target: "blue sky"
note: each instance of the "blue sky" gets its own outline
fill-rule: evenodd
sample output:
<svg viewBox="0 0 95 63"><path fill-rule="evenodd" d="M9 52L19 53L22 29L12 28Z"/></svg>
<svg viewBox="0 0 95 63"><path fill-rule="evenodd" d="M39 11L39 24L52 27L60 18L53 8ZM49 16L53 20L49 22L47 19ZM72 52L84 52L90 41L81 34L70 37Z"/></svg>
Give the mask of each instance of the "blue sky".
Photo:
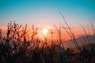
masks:
<svg viewBox="0 0 95 63"><path fill-rule="evenodd" d="M91 19L95 24L94 20L95 18L95 0L0 0L0 25L5 26L6 26L8 22L13 21L15 20L17 23L24 24L29 24L30 27L33 24L37 25L42 24L48 24L46 25L57 24L62 23L64 26L64 22L62 18L58 12L62 12L69 24L73 25L71 26L76 26L77 24L81 25L79 24L85 24L89 23L89 20L87 19Z"/></svg>

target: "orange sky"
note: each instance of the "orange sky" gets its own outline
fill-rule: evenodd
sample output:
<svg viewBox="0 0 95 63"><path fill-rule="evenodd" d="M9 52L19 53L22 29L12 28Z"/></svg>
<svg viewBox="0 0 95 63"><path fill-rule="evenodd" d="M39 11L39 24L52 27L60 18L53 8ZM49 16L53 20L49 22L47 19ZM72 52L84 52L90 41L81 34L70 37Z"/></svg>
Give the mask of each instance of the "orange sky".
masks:
<svg viewBox="0 0 95 63"><path fill-rule="evenodd" d="M38 33L36 37L38 37L40 39L44 40L45 39L44 34L42 34L44 28L48 30L47 35L49 35L45 37L50 40L51 40L52 37L51 36L50 30L52 30L53 34L53 38L54 40L58 40L59 39L58 34L58 33L55 27L47 25L45 26L46 25L42 25L44 26L40 25L35 26L38 27L38 32L37 30ZM85 34L82 28L75 28L71 30L73 31L72 32L74 33L75 37L80 37L80 36ZM67 40L71 39L69 35L68 35L64 29L61 29L61 39L63 40ZM1 28L4 34L5 31L6 33L7 27L3 26L0 26L0 30ZM90 33L91 34L92 34L92 30L90 29L91 30L86 29L86 31ZM29 35L31 35L32 34L30 30ZM33 28L28 28L31 30ZM69 31L69 30L68 29L68 31Z"/></svg>

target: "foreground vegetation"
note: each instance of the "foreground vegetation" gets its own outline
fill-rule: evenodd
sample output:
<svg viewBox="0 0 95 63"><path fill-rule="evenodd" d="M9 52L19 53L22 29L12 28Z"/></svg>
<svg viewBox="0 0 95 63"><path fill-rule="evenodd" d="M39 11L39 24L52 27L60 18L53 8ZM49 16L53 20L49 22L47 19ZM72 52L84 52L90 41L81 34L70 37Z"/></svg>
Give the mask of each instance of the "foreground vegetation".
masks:
<svg viewBox="0 0 95 63"><path fill-rule="evenodd" d="M37 30L33 25L31 38L28 38L28 34L27 25L24 26L26 27L22 27L21 25L14 23L16 22L12 23L10 22L8 25L6 36L5 34L4 36L2 30L0 30L0 63L95 63L95 59L94 61L95 55L95 45L90 43L89 46L90 46L89 49L88 49L84 47L80 47L77 42L75 37L67 23L66 22L68 29L69 27L69 32L64 28L65 30L69 35L70 32L70 35L72 39L72 41L75 45L75 47L80 51L77 53L74 51L68 48L66 49L65 50L61 39L61 35L60 26L59 29L55 26L55 27L57 30L59 35L58 38L59 38L57 43L54 43L52 39L51 39L52 44L50 45L52 46L48 46L47 43L48 42L45 42L40 46L41 41L37 38L35 40L35 37L37 33ZM53 38L53 32L51 31L52 38ZM45 38L45 41L49 40Z"/></svg>

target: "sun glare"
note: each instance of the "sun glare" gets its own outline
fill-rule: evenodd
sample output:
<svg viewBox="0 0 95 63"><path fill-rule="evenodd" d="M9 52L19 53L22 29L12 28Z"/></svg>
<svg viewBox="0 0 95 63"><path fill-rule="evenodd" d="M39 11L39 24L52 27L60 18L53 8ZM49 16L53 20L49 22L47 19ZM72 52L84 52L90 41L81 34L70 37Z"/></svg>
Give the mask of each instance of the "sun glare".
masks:
<svg viewBox="0 0 95 63"><path fill-rule="evenodd" d="M43 29L42 30L42 34L46 36L48 34L48 30L49 29L45 28Z"/></svg>

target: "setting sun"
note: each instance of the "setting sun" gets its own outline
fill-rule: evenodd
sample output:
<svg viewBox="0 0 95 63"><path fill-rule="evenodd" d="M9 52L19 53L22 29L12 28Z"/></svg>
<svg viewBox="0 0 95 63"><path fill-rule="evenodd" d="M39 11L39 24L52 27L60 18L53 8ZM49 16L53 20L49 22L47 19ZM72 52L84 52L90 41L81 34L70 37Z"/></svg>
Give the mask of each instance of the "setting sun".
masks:
<svg viewBox="0 0 95 63"><path fill-rule="evenodd" d="M43 29L42 30L42 35L46 36L48 34L48 30L49 29L45 28Z"/></svg>

